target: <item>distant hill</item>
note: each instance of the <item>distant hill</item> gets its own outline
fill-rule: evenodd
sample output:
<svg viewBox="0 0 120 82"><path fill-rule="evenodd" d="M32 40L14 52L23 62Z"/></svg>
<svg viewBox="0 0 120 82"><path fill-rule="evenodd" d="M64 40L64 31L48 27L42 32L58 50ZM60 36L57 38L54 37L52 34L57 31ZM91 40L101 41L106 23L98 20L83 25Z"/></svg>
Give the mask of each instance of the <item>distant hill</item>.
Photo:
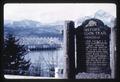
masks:
<svg viewBox="0 0 120 82"><path fill-rule="evenodd" d="M5 35L9 33L11 33L15 35L16 36L22 37L26 36L30 36L35 37L33 36L38 37L63 37L61 32L63 29L63 25L62 24L60 25L55 24L53 25L47 25L49 24L45 25L41 23L36 21L28 20L15 21L5 20L4 23L4 31Z"/></svg>

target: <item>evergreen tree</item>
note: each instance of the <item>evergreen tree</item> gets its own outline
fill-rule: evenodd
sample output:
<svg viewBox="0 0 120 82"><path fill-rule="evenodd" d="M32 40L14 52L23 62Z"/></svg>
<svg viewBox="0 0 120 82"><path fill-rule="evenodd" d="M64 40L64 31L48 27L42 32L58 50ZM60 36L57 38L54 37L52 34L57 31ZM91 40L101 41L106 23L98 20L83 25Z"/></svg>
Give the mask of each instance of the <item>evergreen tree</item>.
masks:
<svg viewBox="0 0 120 82"><path fill-rule="evenodd" d="M24 58L27 53L26 49L24 45L20 45L19 43L19 39L17 39L11 34L9 34L5 39L4 44L4 48L3 59L4 67L3 65L4 69L5 70L9 70L12 72L10 73L19 74L24 74L24 71L22 70L28 70L30 65L30 60L28 60L28 61L24 59Z"/></svg>

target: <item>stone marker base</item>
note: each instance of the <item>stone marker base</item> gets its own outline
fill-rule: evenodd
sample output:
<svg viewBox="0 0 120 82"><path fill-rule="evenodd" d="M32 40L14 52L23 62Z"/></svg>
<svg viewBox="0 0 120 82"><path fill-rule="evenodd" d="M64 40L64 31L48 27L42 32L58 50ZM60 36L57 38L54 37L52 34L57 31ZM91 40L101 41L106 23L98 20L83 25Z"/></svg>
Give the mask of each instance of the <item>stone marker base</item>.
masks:
<svg viewBox="0 0 120 82"><path fill-rule="evenodd" d="M84 73L79 73L76 75L76 79L112 79L110 74L98 73L100 74L90 73L86 73L82 72Z"/></svg>

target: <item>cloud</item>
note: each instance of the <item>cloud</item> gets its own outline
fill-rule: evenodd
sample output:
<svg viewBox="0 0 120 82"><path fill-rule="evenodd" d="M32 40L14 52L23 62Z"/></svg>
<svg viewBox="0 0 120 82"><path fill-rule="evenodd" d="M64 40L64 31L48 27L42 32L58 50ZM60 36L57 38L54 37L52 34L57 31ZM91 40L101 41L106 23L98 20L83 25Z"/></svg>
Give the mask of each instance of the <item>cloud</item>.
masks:
<svg viewBox="0 0 120 82"><path fill-rule="evenodd" d="M101 9L107 12L116 17L116 5L114 4L91 4L87 3L89 4L77 3L50 3L42 4L44 3L35 4L31 3L33 4L24 4L16 3L18 4L14 3L15 4L10 3L9 4L5 4L4 7L4 19L11 20L21 20L26 19L35 20L46 23L51 22L57 21L60 20L74 20L80 17L92 15L97 11Z"/></svg>

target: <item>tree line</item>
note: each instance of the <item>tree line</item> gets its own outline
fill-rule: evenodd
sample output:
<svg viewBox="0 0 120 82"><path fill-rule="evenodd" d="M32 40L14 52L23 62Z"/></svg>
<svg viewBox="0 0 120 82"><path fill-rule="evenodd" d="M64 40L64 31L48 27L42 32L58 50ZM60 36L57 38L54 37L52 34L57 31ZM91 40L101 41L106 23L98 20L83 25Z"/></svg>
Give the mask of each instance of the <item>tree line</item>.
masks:
<svg viewBox="0 0 120 82"><path fill-rule="evenodd" d="M5 38L4 40L3 47L2 62L3 66L3 70L4 74L17 74L22 75L28 73L26 72L29 68L29 67L31 64L30 60L25 60L25 55L27 54L27 50L25 46L24 45L20 45L19 43L19 39L16 39L15 36L11 35L13 34L8 34Z"/></svg>

